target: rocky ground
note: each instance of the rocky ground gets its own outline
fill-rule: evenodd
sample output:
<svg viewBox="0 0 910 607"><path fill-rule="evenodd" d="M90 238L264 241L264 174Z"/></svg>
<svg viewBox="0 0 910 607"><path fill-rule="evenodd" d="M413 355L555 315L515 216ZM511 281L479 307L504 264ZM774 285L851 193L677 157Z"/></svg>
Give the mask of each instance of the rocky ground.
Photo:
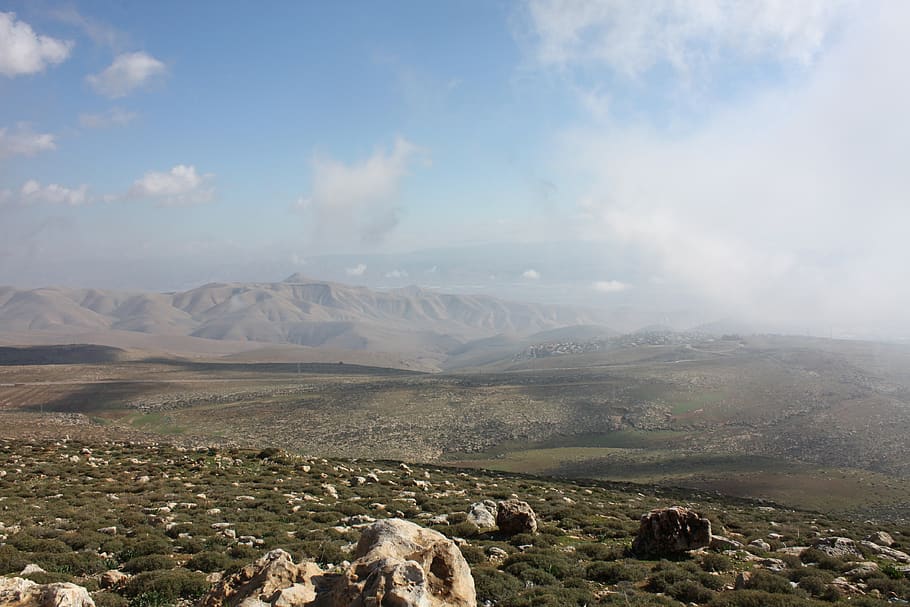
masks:
<svg viewBox="0 0 910 607"><path fill-rule="evenodd" d="M0 575L0 603L88 605L77 588L85 588L95 605L149 607L179 604L233 605L255 597L256 605L363 604L365 596L405 596L400 605L424 592L430 604L472 604L460 558L467 564L477 604L509 607L549 605L821 605L839 601L861 606L893 604L909 600L910 527L850 521L713 495L640 486L575 482L375 460L338 460L293 455L279 450L191 449L153 444L6 441L0 444ZM282 576L269 591L260 584L270 563L281 561ZM462 581L462 598L439 599Z"/></svg>

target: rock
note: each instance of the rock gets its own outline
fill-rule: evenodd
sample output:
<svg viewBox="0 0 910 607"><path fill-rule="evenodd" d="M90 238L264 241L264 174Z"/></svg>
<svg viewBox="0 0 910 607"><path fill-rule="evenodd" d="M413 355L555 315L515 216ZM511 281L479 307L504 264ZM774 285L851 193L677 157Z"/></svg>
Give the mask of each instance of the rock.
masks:
<svg viewBox="0 0 910 607"><path fill-rule="evenodd" d="M496 524L500 531L508 535L513 535L523 533L536 533L537 529L537 522L536 515L530 505L526 502L515 499L499 501L496 516Z"/></svg>
<svg viewBox="0 0 910 607"><path fill-rule="evenodd" d="M818 538L812 545L812 547L831 556L839 558L846 556L863 556L856 547L853 539L841 537L826 537Z"/></svg>
<svg viewBox="0 0 910 607"><path fill-rule="evenodd" d="M757 548L762 551L767 552L771 550L771 545L761 539L757 539L750 542L749 545L750 546Z"/></svg>
<svg viewBox="0 0 910 607"><path fill-rule="evenodd" d="M94 602L85 588L69 583L37 584L29 580L18 578L6 578L0 577L0 605L7 607L96 607Z"/></svg>
<svg viewBox="0 0 910 607"><path fill-rule="evenodd" d="M676 507L656 509L642 515L638 534L632 545L632 551L637 555L643 557L658 557L678 555L687 551L709 546L711 539L711 522L692 510Z"/></svg>
<svg viewBox="0 0 910 607"><path fill-rule="evenodd" d="M25 576L36 573L47 573L44 569L37 565L38 564L27 564L19 574L21 576Z"/></svg>
<svg viewBox="0 0 910 607"><path fill-rule="evenodd" d="M910 563L910 555L907 554L899 550L876 544L870 541L864 540L859 543L860 545L874 553L887 559L905 563Z"/></svg>
<svg viewBox="0 0 910 607"><path fill-rule="evenodd" d="M720 551L729 550L737 550L743 547L742 543L726 537L717 535L711 535L709 546L712 550Z"/></svg>
<svg viewBox="0 0 910 607"><path fill-rule="evenodd" d="M295 564L289 553L277 548L235 573L221 580L202 600L201 607L214 607L264 604L275 607L279 604L287 606L290 600L302 600L294 605L302 605L315 600L319 586L324 580L323 572L316 563L308 562Z"/></svg>
<svg viewBox="0 0 910 607"><path fill-rule="evenodd" d="M97 531L100 533L108 535L117 535L119 529L115 526L106 527L100 528Z"/></svg>
<svg viewBox="0 0 910 607"><path fill-rule="evenodd" d="M331 607L365 607L377 605L387 605L397 607L477 607L474 581L467 563L455 543L439 533L400 519L387 519L378 522L364 530L353 554L355 560L341 578L332 593Z"/></svg>
<svg viewBox="0 0 910 607"><path fill-rule="evenodd" d="M748 571L744 571L737 573L734 584L735 590L742 590L746 589L752 576L752 573Z"/></svg>
<svg viewBox="0 0 910 607"><path fill-rule="evenodd" d="M489 557L490 561L496 562L505 560L508 556L507 552L501 548L494 546L486 548L486 552Z"/></svg>
<svg viewBox="0 0 910 607"><path fill-rule="evenodd" d="M784 571L787 567L785 563L781 559L771 558L761 558L756 562L759 567L775 572L779 572Z"/></svg>
<svg viewBox="0 0 910 607"><path fill-rule="evenodd" d="M99 584L101 588L113 588L125 583L129 579L128 575L118 570L108 570L102 574L99 580Z"/></svg>
<svg viewBox="0 0 910 607"><path fill-rule="evenodd" d="M894 545L894 541L891 535L884 531L878 531L865 538L865 539L877 545L881 546L890 547Z"/></svg>
<svg viewBox="0 0 910 607"><path fill-rule="evenodd" d="M799 556L810 547L804 546L792 546L790 547L784 547L778 548L775 552L782 554L794 556Z"/></svg>
<svg viewBox="0 0 910 607"><path fill-rule="evenodd" d="M274 550L236 573L221 580L200 603L200 607L371 607L381 605L397 607L476 607L475 589L469 566L454 543L438 533L409 522L395 519L388 519L376 523L364 530L354 552L355 562L342 564L344 573L330 574L322 571L314 562L295 564L289 554L282 550Z"/></svg>
<svg viewBox="0 0 910 607"><path fill-rule="evenodd" d="M486 500L482 502L476 502L470 505L468 511L467 521L472 523L481 528L492 528L496 526L496 521L498 510L496 503L491 500Z"/></svg>
<svg viewBox="0 0 910 607"><path fill-rule="evenodd" d="M854 579L864 579L878 571L879 567L877 563L869 561L866 562L854 563L855 567L844 574L847 577Z"/></svg>

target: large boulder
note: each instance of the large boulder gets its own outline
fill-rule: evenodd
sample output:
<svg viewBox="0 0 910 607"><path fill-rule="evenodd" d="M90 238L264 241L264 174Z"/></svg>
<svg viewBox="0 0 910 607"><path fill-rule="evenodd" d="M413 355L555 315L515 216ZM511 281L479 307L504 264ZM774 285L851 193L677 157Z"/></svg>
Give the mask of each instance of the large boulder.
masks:
<svg viewBox="0 0 910 607"><path fill-rule="evenodd" d="M341 573L327 573L311 562L295 564L289 554L282 550L274 550L236 573L221 580L200 603L201 607L375 607L379 605L394 607L476 607L476 593L470 569L455 543L439 533L399 519L389 519L374 523L363 531L353 555L355 561Z"/></svg>
<svg viewBox="0 0 910 607"><path fill-rule="evenodd" d="M491 500L485 500L482 502L477 502L470 504L466 521L472 523L478 527L483 529L495 527L498 510L496 503Z"/></svg>
<svg viewBox="0 0 910 607"><path fill-rule="evenodd" d="M709 546L711 541L711 522L694 511L686 508L675 506L675 507L655 509L641 516L638 534L632 545L633 552L640 557L653 558L678 555L687 551Z"/></svg>
<svg viewBox="0 0 910 607"><path fill-rule="evenodd" d="M312 604L323 584L328 582L319 566L312 562L294 563L290 554L280 549L276 549L235 573L221 580L206 596L201 603L201 607L237 607L241 605L265 605L275 607L292 604L301 606Z"/></svg>
<svg viewBox="0 0 910 607"><path fill-rule="evenodd" d="M861 557L862 553L858 549L853 539L850 538L833 536L829 537L818 538L812 543L812 547L833 557L841 558L846 557Z"/></svg>
<svg viewBox="0 0 910 607"><path fill-rule="evenodd" d="M536 515L530 505L526 502L515 499L511 499L498 502L498 510L496 516L496 525L503 534L512 535L523 533L536 533L538 525Z"/></svg>
<svg viewBox="0 0 910 607"><path fill-rule="evenodd" d="M371 607L377 605L393 607L476 607L476 596L474 582L468 565L457 546L450 540L437 532L400 519L386 519L364 529L353 555L354 561L338 582L332 593L331 607Z"/></svg>
<svg viewBox="0 0 910 607"><path fill-rule="evenodd" d="M6 578L0 577L0 604L4 607L96 607L86 588L70 583L36 584L30 580L16 577L12 578Z"/></svg>

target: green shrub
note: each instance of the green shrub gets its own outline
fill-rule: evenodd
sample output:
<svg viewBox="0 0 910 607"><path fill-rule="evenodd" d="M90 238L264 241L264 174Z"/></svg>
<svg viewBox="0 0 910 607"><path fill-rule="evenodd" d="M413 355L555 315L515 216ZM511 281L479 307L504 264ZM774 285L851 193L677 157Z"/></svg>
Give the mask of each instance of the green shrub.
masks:
<svg viewBox="0 0 910 607"><path fill-rule="evenodd" d="M694 580L684 580L672 584L667 590L667 594L683 602L705 603L711 600L715 593L709 590Z"/></svg>
<svg viewBox="0 0 910 607"><path fill-rule="evenodd" d="M172 558L165 555L159 554L148 555L135 557L126 562L122 567L123 571L133 574L149 571L172 569L175 564Z"/></svg>
<svg viewBox="0 0 910 607"><path fill-rule="evenodd" d="M460 551L468 564L479 564L487 562L487 557L482 547L474 545L467 544L460 546Z"/></svg>
<svg viewBox="0 0 910 607"><path fill-rule="evenodd" d="M754 590L758 590L770 593L789 594L795 591L789 580L781 576L762 570L760 570L753 573L746 585L748 589Z"/></svg>
<svg viewBox="0 0 910 607"><path fill-rule="evenodd" d="M95 603L96 607L129 607L129 601L125 598L118 594L110 592L100 592L93 595L92 597Z"/></svg>
<svg viewBox="0 0 910 607"><path fill-rule="evenodd" d="M731 559L725 555L714 553L706 553L701 560L700 565L705 572L722 572L731 571L733 568L733 563Z"/></svg>
<svg viewBox="0 0 910 607"><path fill-rule="evenodd" d="M11 544L0 545L0 574L17 573L23 569L28 564L28 560Z"/></svg>
<svg viewBox="0 0 910 607"><path fill-rule="evenodd" d="M137 598L144 596L149 600L163 600L172 602L179 598L196 599L205 594L209 590L209 585L203 574L189 571L185 569L174 569L144 572L137 575L130 579L125 588L125 594L130 597Z"/></svg>
<svg viewBox="0 0 910 607"><path fill-rule="evenodd" d="M478 605L488 601L498 605L503 601L514 596L524 588L524 584L514 577L491 567L479 567L472 570L477 594Z"/></svg>
<svg viewBox="0 0 910 607"><path fill-rule="evenodd" d="M226 554L221 552L207 551L196 553L187 563L186 568L192 570L197 570L209 573L225 570L231 563L231 558Z"/></svg>
<svg viewBox="0 0 910 607"><path fill-rule="evenodd" d="M717 593L712 600L708 603L709 607L816 607L819 603L790 594L775 594L757 590L741 590L741 591Z"/></svg>
<svg viewBox="0 0 910 607"><path fill-rule="evenodd" d="M165 554L171 552L171 543L162 538L153 538L140 541L128 546L121 552L120 557L122 561L128 561L133 558L155 554Z"/></svg>
<svg viewBox="0 0 910 607"><path fill-rule="evenodd" d="M73 582L74 578L68 574L49 572L34 572L23 577L39 584L49 584L61 582Z"/></svg>
<svg viewBox="0 0 910 607"><path fill-rule="evenodd" d="M636 582L644 579L647 575L647 570L643 565L611 561L595 561L588 565L585 575L586 579L612 585L623 581Z"/></svg>

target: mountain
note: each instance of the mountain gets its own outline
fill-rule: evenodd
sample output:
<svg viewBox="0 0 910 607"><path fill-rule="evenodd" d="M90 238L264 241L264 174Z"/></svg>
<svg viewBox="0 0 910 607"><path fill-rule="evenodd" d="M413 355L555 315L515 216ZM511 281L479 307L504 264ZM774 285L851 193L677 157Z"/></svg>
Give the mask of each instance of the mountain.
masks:
<svg viewBox="0 0 910 607"><path fill-rule="evenodd" d="M0 337L6 341L46 343L53 334L70 343L90 334L94 343L99 343L98 334L116 336L118 346L132 334L154 335L175 344L178 337L239 343L286 344L343 351L391 352L438 358L466 343L499 335L519 336L583 325L586 332L603 321L598 312L561 306L509 302L482 295L446 294L413 286L385 291L316 280L295 273L279 283L213 283L176 294L51 287L25 290L0 287Z"/></svg>

